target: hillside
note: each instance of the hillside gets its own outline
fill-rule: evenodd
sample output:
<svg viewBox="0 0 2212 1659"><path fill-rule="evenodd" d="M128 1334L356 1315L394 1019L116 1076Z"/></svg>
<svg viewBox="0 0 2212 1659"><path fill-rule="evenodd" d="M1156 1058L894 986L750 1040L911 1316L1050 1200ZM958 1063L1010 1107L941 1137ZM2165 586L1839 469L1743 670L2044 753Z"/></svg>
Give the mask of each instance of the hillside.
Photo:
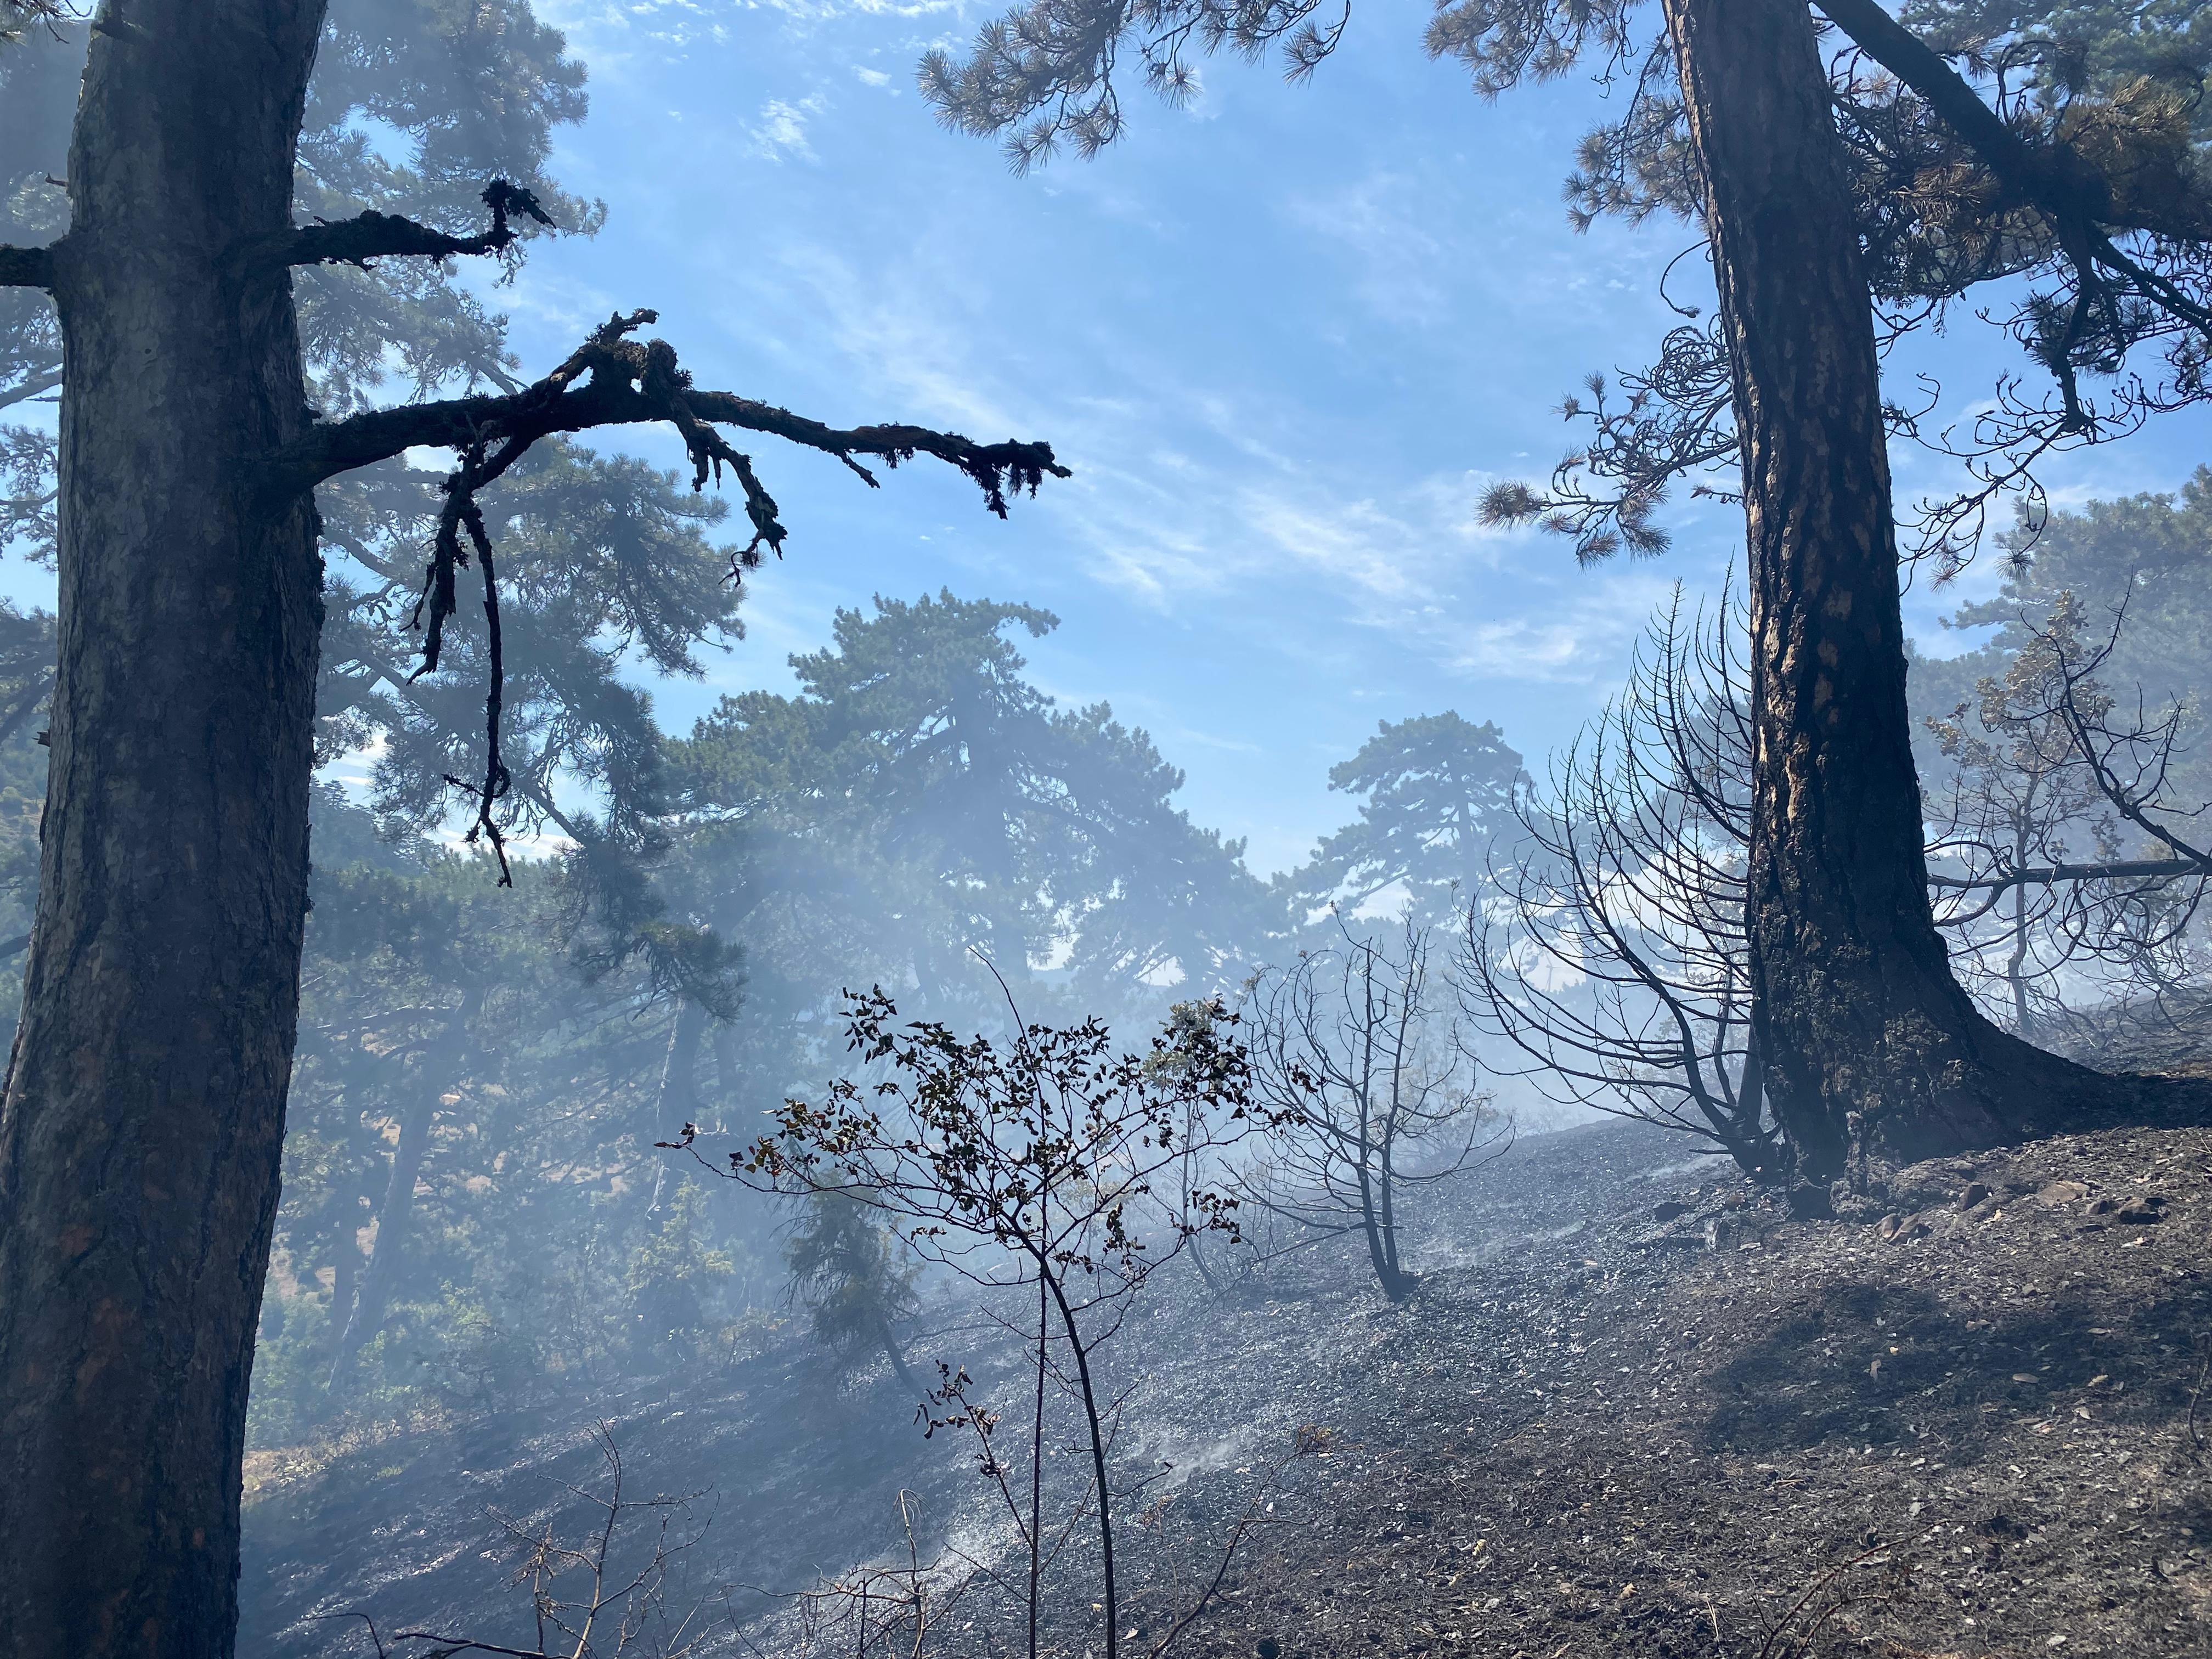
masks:
<svg viewBox="0 0 2212 1659"><path fill-rule="evenodd" d="M1801 1222L1642 1125L1605 1124L1522 1139L1505 1158L1428 1193L1415 1225L1422 1289L1396 1309L1361 1280L1352 1256L1308 1251L1217 1294L1177 1268L1113 1352L1134 1395L1123 1456L1163 1463L1149 1525L1124 1525L1140 1652L1212 1571L1220 1539L1301 1425L1328 1430L1327 1451L1293 1462L1208 1607L1175 1650L1193 1656L1698 1654L2170 1655L2212 1651L2212 1401L2197 1409L2212 1340L2212 1131L2114 1131L1915 1167L1844 1218ZM925 1548L950 1538L975 1552L987 1511L967 1448L924 1439L882 1376L838 1385L789 1332L732 1362L551 1407L458 1417L253 1468L245 1577L246 1650L274 1656L368 1650L362 1633L317 1615L369 1612L386 1632L414 1624L529 1645L527 1593L513 1589L497 1513L572 1532L586 1512L556 1481L590 1484L589 1424L604 1418L621 1446L633 1489L694 1492L707 1534L678 1565L670 1599L707 1602L710 1651L797 1651L786 1604L738 1585L788 1589L897 1545L896 1494L916 1493ZM1013 1379L1004 1338L970 1316L915 1343L915 1357L966 1364L985 1396ZM933 1652L1007 1651L982 1620L939 1626ZM1081 1653L1101 1634L1074 1598L1054 1650Z"/></svg>

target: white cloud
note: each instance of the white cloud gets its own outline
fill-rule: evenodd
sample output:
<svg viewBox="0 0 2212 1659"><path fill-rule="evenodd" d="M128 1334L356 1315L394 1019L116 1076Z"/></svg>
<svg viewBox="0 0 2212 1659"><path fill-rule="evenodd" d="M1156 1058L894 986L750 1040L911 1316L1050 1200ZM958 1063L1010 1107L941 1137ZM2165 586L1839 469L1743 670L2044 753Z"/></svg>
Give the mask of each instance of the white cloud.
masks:
<svg viewBox="0 0 2212 1659"><path fill-rule="evenodd" d="M648 52L653 56L728 37L725 17L743 9L729 0L537 0L536 11L544 21L562 30L574 49L590 63L595 79L628 70L638 56Z"/></svg>
<svg viewBox="0 0 2212 1659"><path fill-rule="evenodd" d="M854 68L854 76L866 84L876 88L889 87L893 79L887 72L856 64Z"/></svg>
<svg viewBox="0 0 2212 1659"><path fill-rule="evenodd" d="M773 99L764 104L757 118L745 126L752 153L766 160L779 161L793 157L811 161L817 158L805 134L809 119L826 108L825 100L811 95L795 103Z"/></svg>
<svg viewBox="0 0 2212 1659"><path fill-rule="evenodd" d="M1033 422L1021 411L1030 398L1000 398L989 389L993 377L978 366L988 358L978 348L986 319L961 315L955 307L958 288L915 257L896 267L864 270L823 242L795 239L781 246L775 268L763 271L762 292L720 313L719 320L754 349L781 356L790 349L789 337L778 325L779 308L793 296L802 296L810 347L826 343L849 365L838 377L856 404L888 405L881 415L868 411L864 417L922 421L974 433L1027 431Z"/></svg>
<svg viewBox="0 0 2212 1659"><path fill-rule="evenodd" d="M1572 579L1583 592L1552 595L1553 604L1534 603L1516 615L1497 616L1455 627L1458 647L1448 660L1452 671L1468 677L1528 682L1606 686L1624 677L1630 645L1671 589L1671 581L1656 575L1625 572L1611 579L1581 573Z"/></svg>

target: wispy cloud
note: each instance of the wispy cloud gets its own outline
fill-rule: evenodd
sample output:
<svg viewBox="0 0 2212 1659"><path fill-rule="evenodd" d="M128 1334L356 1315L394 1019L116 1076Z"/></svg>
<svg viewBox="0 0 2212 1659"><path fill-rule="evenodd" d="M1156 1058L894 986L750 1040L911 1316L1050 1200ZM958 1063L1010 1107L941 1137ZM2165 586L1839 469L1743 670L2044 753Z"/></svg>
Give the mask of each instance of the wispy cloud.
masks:
<svg viewBox="0 0 2212 1659"><path fill-rule="evenodd" d="M1382 172L1325 193L1293 198L1289 209L1295 222L1351 255L1357 297L1370 311L1386 320L1404 325L1427 325L1443 320L1449 313L1452 286L1448 272L1448 250L1431 228L1439 222L1434 191L1406 175Z"/></svg>
<svg viewBox="0 0 2212 1659"><path fill-rule="evenodd" d="M817 159L805 131L810 119L827 108L826 100L816 94L793 102L775 98L764 103L757 118L744 126L751 152L761 158L779 162L793 158L811 161Z"/></svg>
<svg viewBox="0 0 2212 1659"><path fill-rule="evenodd" d="M1626 678L1626 665L1632 643L1672 591L1675 574L1648 567L1624 567L1606 573L1575 572L1561 582L1542 584L1509 614L1482 616L1478 605L1467 607L1450 630L1458 647L1446 659L1452 672L1470 678L1573 685L1607 691Z"/></svg>
<svg viewBox="0 0 2212 1659"><path fill-rule="evenodd" d="M806 294L817 336L835 343L838 380L898 414L983 435L1048 435L1076 475L1021 511L1046 517L1092 581L1121 603L1172 617L1197 606L1266 632L1265 617L1295 618L1273 635L1277 651L1310 658L1318 630L1358 629L1455 678L1588 684L1607 673L1668 583L1654 573L1570 574L1563 585L1506 572L1552 554L1533 534L1482 527L1476 504L1495 474L1476 468L1377 478L1371 459L1330 458L1289 443L1264 404L1215 386L1192 385L1173 363L1134 353L1109 365L1083 356L1079 339L1062 342L1081 366L1042 356L1001 368L995 316L965 301L962 286L924 246L884 270L865 271L822 244L799 240L781 248L774 283ZM726 319L768 343L774 327L741 301Z"/></svg>
<svg viewBox="0 0 2212 1659"><path fill-rule="evenodd" d="M658 57L671 48L679 49L727 39L727 18L744 9L726 0L538 0L534 9L544 21L564 31L573 47L588 58L595 77L622 75L641 53Z"/></svg>

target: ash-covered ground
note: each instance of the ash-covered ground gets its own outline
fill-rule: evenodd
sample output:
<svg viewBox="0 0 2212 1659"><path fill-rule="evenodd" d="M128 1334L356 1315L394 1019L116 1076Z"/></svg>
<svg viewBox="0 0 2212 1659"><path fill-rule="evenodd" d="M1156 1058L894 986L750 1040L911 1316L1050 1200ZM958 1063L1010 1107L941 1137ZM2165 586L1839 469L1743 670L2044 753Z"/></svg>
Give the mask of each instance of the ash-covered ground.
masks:
<svg viewBox="0 0 2212 1659"><path fill-rule="evenodd" d="M1119 1449L1127 1478L1154 1475L1122 1522L1127 1653L1148 1654L1218 1570L1221 1542L1241 1516L1255 1517L1218 1589L1172 1651L1200 1656L1474 1654L1554 1659L1584 1654L2212 1655L2212 1401L2197 1404L2212 1347L2212 1130L2118 1130L1913 1168L1838 1220L1797 1221L1673 1135L1609 1122L1523 1139L1502 1158L1423 1191L1408 1227L1423 1284L1409 1303L1389 1305L1346 1240L1211 1289L1182 1262L1163 1270L1104 1362L1131 1393ZM988 1565L1004 1534L968 1440L922 1437L903 1394L883 1374L842 1379L795 1331L749 1356L550 1407L426 1423L295 1459L258 1456L247 1514L244 1650L278 1656L368 1651L366 1628L439 1630L532 1649L537 1632L502 1517L575 1540L593 1513L568 1486L602 1492L589 1429L604 1419L623 1452L629 1493L696 1492L664 1601L711 1652L799 1652L792 1591L868 1560L906 1559L898 1495L908 1492L926 1559L949 1543ZM1019 1357L988 1322L953 1309L912 1355L967 1366L980 1396L1012 1406ZM1054 1652L1103 1651L1081 1528L1054 1575ZM981 1588L951 1600L928 1650L963 1658L1016 1650L1005 1611ZM1303 1427L1328 1437L1266 1484Z"/></svg>

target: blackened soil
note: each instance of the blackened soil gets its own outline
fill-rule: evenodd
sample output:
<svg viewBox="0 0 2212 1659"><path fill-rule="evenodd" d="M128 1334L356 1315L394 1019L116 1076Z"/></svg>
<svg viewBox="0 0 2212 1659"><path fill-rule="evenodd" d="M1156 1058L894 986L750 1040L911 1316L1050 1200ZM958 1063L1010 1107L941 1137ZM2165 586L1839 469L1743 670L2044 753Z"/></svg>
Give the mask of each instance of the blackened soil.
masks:
<svg viewBox="0 0 2212 1659"><path fill-rule="evenodd" d="M1328 1430L1327 1449L1291 1462L1212 1600L1173 1651L1200 1656L1693 1655L1761 1659L1805 1655L2212 1655L2212 1400L2196 1405L2212 1349L2212 1131L2117 1131L1911 1169L1845 1218L1799 1223L1656 1131L1611 1123L1525 1139L1508 1157L1427 1192L1411 1220L1423 1285L1403 1306L1385 1302L1350 1249L1306 1252L1213 1289L1177 1266L1113 1351L1118 1382L1137 1384L1121 1452L1129 1470L1173 1465L1125 1524L1131 1654L1146 1654L1214 1570L1220 1540L1303 1425ZM888 1382L830 1380L794 1338L722 1370L626 1384L586 1402L418 1425L262 1468L249 1513L243 1652L348 1652L329 1613L370 1609L384 1626L465 1627L493 1641L525 1635L494 1512L567 1526L580 1516L556 1482L589 1476L588 1422L612 1421L640 1490L713 1490L714 1527L688 1561L696 1584L788 1584L892 1548L896 1493L917 1492L933 1536L975 1545L988 1520L970 1459L919 1436ZM969 1321L921 1342L916 1358L969 1363L983 1392L1012 1386L1013 1358L986 1326ZM791 1650L760 1600L722 1590L713 1651ZM963 1658L1009 1650L986 1617L939 1627L931 1650ZM1103 1629L1076 1596L1054 1622L1055 1653L1102 1652Z"/></svg>
<svg viewBox="0 0 2212 1659"><path fill-rule="evenodd" d="M1888 1200L1850 1220L1789 1224L1741 1192L1683 1181L1668 1196L1695 1208L1662 1230L1612 1220L1553 1249L1549 1272L1437 1275L1407 1322L1448 1325L1457 1338L1429 1410L1343 1454L1310 1522L1267 1534L1195 1653L1252 1654L1266 1638L1286 1655L1776 1655L1803 1653L2166 1656L2212 1653L2212 1400L2192 1419L2212 1334L2205 1266L2212 1244L2212 1133L2190 1130L2100 1134L1907 1170ZM1717 1218L1723 1249L1688 1246Z"/></svg>

